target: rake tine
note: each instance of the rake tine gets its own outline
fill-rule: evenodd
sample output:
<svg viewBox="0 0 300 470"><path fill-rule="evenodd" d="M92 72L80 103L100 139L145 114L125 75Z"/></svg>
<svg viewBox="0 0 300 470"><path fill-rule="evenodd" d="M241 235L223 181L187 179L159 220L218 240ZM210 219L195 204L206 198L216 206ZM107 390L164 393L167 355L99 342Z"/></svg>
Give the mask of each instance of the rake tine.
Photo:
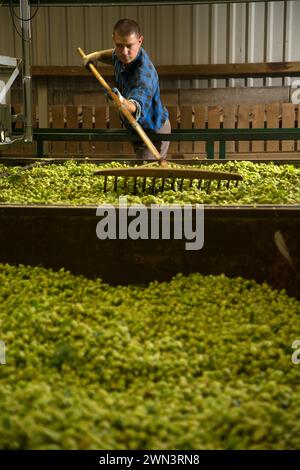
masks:
<svg viewBox="0 0 300 470"><path fill-rule="evenodd" d="M146 186L146 177L144 177L143 180L143 185L142 190L144 193Z"/></svg>
<svg viewBox="0 0 300 470"><path fill-rule="evenodd" d="M114 180L114 192L116 192L117 191L118 177L116 176Z"/></svg>
<svg viewBox="0 0 300 470"><path fill-rule="evenodd" d="M233 180L237 188L239 180L243 180L242 176L236 173L223 172L198 169L183 169L175 167L166 168L154 167L145 168L122 168L102 169L95 172L95 174L104 176L104 192L107 192L109 186L112 182L109 177L115 178L114 183L115 192L118 188L118 183L117 178L120 177L124 178L124 183L121 182L121 185L128 189L128 184L127 180L129 177L134 179L133 192L137 194L139 185L143 189L143 193L147 190L154 195L158 191L163 191L170 188L182 191L185 186L185 180L187 180L187 187L197 188L205 191L208 193L214 189L226 188L230 190L230 182ZM146 182L149 176L153 182ZM158 177L161 181L157 182ZM139 181L140 177L143 181Z"/></svg>

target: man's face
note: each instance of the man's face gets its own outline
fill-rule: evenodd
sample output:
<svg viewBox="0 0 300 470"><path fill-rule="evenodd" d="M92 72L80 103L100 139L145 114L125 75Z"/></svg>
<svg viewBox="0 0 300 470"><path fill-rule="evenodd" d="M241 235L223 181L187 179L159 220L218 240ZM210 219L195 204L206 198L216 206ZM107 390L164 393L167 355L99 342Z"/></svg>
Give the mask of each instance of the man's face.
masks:
<svg viewBox="0 0 300 470"><path fill-rule="evenodd" d="M143 41L143 36L138 36L134 33L126 36L120 36L117 32L113 32L113 40L115 44L115 51L118 58L124 65L131 63L137 56Z"/></svg>

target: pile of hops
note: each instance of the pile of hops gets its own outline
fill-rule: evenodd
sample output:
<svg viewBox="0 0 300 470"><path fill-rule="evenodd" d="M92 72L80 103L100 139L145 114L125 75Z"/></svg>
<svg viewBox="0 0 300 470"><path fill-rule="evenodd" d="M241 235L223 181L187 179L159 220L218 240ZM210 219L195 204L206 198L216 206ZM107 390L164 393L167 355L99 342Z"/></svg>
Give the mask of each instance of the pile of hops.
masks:
<svg viewBox="0 0 300 470"><path fill-rule="evenodd" d="M217 180L211 183L209 195L205 190L198 189L198 181L194 179L192 187L189 187L189 180L184 181L183 191L179 191L180 185L180 179L175 182L175 192L171 187L171 180L166 179L164 192L160 193L161 179L156 180L156 194L152 195L152 181L149 177L144 191L143 186L143 178L138 179L137 194L133 195L134 179L129 177L124 191L124 179L120 177L116 193L114 189L114 177L108 177L107 188L108 192L104 192L104 177L93 175L99 167L91 163L77 163L72 160L62 165L57 164L39 165L31 169L23 170L19 167L7 167L0 164L0 173L7 175L0 178L0 203L49 204L117 204L120 196L128 195L128 204L193 204L200 203L221 205L236 204L300 204L300 169L288 164L276 165L272 162L265 164L257 164L245 161L237 162L227 162L223 164L198 165L194 167L208 170L235 172L243 175L243 180L235 187L234 182L230 182L230 188L226 188L226 181L223 181L219 190ZM103 167L122 167L121 163L114 163Z"/></svg>
<svg viewBox="0 0 300 470"><path fill-rule="evenodd" d="M154 282L145 287L133 286L112 287L99 280L89 280L62 270L55 272L41 268L0 265L0 340L4 342L6 363L0 366L0 449L300 449L300 366L292 362L292 343L300 337L300 302L264 285L240 278L230 279L224 276L178 275L168 283Z"/></svg>

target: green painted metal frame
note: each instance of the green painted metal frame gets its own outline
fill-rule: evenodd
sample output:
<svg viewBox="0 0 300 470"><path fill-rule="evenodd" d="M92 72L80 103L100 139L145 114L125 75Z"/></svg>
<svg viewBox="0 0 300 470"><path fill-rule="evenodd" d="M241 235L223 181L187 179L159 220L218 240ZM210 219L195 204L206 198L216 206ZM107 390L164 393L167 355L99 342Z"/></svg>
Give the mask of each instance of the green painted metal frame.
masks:
<svg viewBox="0 0 300 470"><path fill-rule="evenodd" d="M263 141L272 140L300 140L300 128L286 128L266 129L263 128L259 129L173 129L170 134L162 134L148 133L150 139L155 142L164 140L173 141L206 141L206 151L208 159L214 159L215 155L214 150L214 143L219 141L219 159L226 159L226 141L246 141L259 140ZM63 129L42 128L33 130L33 138L37 143L37 151L38 157L44 157L44 141L91 141L118 142L125 142L140 141L139 137L135 132L123 129ZM22 134L22 130L14 132Z"/></svg>

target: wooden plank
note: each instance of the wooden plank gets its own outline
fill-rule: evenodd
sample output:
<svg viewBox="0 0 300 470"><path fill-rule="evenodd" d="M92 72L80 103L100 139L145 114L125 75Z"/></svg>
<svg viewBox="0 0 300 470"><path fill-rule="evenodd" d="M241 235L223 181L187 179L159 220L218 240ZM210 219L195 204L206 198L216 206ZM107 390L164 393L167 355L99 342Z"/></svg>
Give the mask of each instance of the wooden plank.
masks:
<svg viewBox="0 0 300 470"><path fill-rule="evenodd" d="M78 110L77 106L66 106L66 128L72 129L73 128L77 129L78 127ZM78 156L78 144L80 144L76 141L69 141L67 142L66 143L66 153L71 155L72 156Z"/></svg>
<svg viewBox="0 0 300 470"><path fill-rule="evenodd" d="M278 103L274 103L266 106L267 128L278 128L279 126L279 121L280 107ZM267 141L266 146L266 151L269 152L278 152L279 150L279 141Z"/></svg>
<svg viewBox="0 0 300 470"><path fill-rule="evenodd" d="M251 105L259 103L268 104L266 103L283 102L289 102L290 91L288 86L283 87L281 86L262 87L233 87L208 89L204 88L193 89L189 88L180 90L180 105L194 105L199 104L212 106L232 104L247 104Z"/></svg>
<svg viewBox="0 0 300 470"><path fill-rule="evenodd" d="M72 102L74 105L81 106L106 106L106 99L104 93L98 92L86 91L88 92L83 92L76 94L72 94Z"/></svg>
<svg viewBox="0 0 300 470"><path fill-rule="evenodd" d="M238 106L237 121L237 128L249 128L250 126L250 115L251 109L250 105L246 104L242 104ZM238 152L249 152L250 148L249 141L239 141L238 144Z"/></svg>
<svg viewBox="0 0 300 470"><path fill-rule="evenodd" d="M55 128L64 128L64 106L62 105L52 105L51 107L52 123L51 121L52 126L50 127ZM61 141L56 142L55 141L51 142L51 153L56 155L65 153L65 142Z"/></svg>
<svg viewBox="0 0 300 470"><path fill-rule="evenodd" d="M169 118L171 126L171 129L177 129L178 127L178 123L177 119L178 109L177 105L168 105L167 107L169 114ZM178 142L170 142L168 153L178 153Z"/></svg>
<svg viewBox="0 0 300 470"><path fill-rule="evenodd" d="M83 106L82 109L82 125L83 129L89 129L93 128L93 107L91 106ZM81 150L82 152L84 157L92 155L95 145L95 143L87 142L81 142Z"/></svg>
<svg viewBox="0 0 300 470"><path fill-rule="evenodd" d="M176 65L165 65L157 66L158 74L162 77L195 78L222 78L233 77L237 78L279 76L277 77L288 76L299 76L300 68L300 61L296 61L292 62L276 62L254 63L219 64L198 64Z"/></svg>
<svg viewBox="0 0 300 470"><path fill-rule="evenodd" d="M129 155L132 154L133 156L134 152L133 147L131 143L129 142L125 142L121 145L123 146L122 151L123 153L127 155L128 153Z"/></svg>
<svg viewBox="0 0 300 470"><path fill-rule="evenodd" d="M107 127L106 112L106 106L102 105L104 106L95 106L95 112L94 110L95 116L95 128L98 129L106 129ZM104 154L107 152L108 148L108 144L105 142L96 141L95 144L95 154Z"/></svg>
<svg viewBox="0 0 300 470"><path fill-rule="evenodd" d="M205 116L207 111L207 107L202 105L196 105L193 107L194 111L194 128L197 129L204 129L206 126ZM199 142L194 142L194 153L196 154L201 153L199 154L204 154L206 150L206 147L205 142L201 141L197 141Z"/></svg>
<svg viewBox="0 0 300 470"><path fill-rule="evenodd" d="M180 128L183 129L191 129L193 124L193 110L192 106L188 106L182 105L184 106L180 106ZM188 142L180 141L179 144L179 151L185 153L192 153L193 151L193 146L192 142Z"/></svg>
<svg viewBox="0 0 300 470"><path fill-rule="evenodd" d="M229 105L224 105L223 110L223 128L228 129L234 129L236 124L237 105L233 104L227 104ZM230 141L226 142L226 152L234 152L235 150L235 141Z"/></svg>
<svg viewBox="0 0 300 470"><path fill-rule="evenodd" d="M264 128L265 122L265 105L263 104L256 104L252 106L252 128ZM265 146L265 142L263 141L255 141L257 140L251 142L251 148L252 152L264 152Z"/></svg>
<svg viewBox="0 0 300 470"><path fill-rule="evenodd" d="M165 107L169 108L169 106L178 106L179 102L178 96L179 92L179 90L178 89L174 89L168 90L163 89L160 94L161 96L161 100L164 106L167 106Z"/></svg>
<svg viewBox="0 0 300 470"><path fill-rule="evenodd" d="M160 77L165 78L201 78L205 79L210 78L222 78L233 77L237 78L256 77L267 77L300 76L300 61L291 61L288 62L243 63L227 64L197 64L175 65L158 65L156 68ZM87 76L89 73L83 66L32 66L32 76ZM54 9L59 11L60 16L52 17L54 24L61 22L60 28L54 27L50 23L50 32L52 28L56 32L64 29L62 25L66 23L66 19L61 17L61 8ZM102 76L106 78L113 78L114 75L112 66L100 66L99 70ZM61 46L61 35L55 42ZM67 62L63 56L59 62ZM56 35L52 35L51 40L53 45L53 40ZM61 48L57 46L57 51Z"/></svg>
<svg viewBox="0 0 300 470"><path fill-rule="evenodd" d="M92 79L91 73L84 67L80 65L72 66L42 66L32 65L32 76L37 77L82 77L80 76L86 77L90 76ZM114 78L114 71L112 66L99 66L97 68L102 76L106 78ZM80 61L80 58L78 54L78 61ZM61 10L59 7L58 12Z"/></svg>
<svg viewBox="0 0 300 470"><path fill-rule="evenodd" d="M47 80L43 78L41 78L38 83L37 85L37 89L38 111L38 117L39 127L43 128L47 128L49 125L49 120L48 99L48 91Z"/></svg>
<svg viewBox="0 0 300 470"><path fill-rule="evenodd" d="M221 120L221 116L223 112L223 107L219 106L208 106L208 128L211 129L219 129L220 127ZM219 144L217 141L214 146L214 152L217 153L219 152Z"/></svg>
<svg viewBox="0 0 300 470"><path fill-rule="evenodd" d="M296 116L296 112L295 105L292 103L283 103L282 106L282 128L294 128L295 126ZM296 141L290 140L283 140L281 146L281 150L285 152L293 151L296 149L295 142Z"/></svg>
<svg viewBox="0 0 300 470"><path fill-rule="evenodd" d="M122 126L118 110L113 106L109 106L109 128L112 129L118 129L122 128ZM109 142L108 145L108 152L115 154L117 156L121 153L123 152L123 146L122 142Z"/></svg>

